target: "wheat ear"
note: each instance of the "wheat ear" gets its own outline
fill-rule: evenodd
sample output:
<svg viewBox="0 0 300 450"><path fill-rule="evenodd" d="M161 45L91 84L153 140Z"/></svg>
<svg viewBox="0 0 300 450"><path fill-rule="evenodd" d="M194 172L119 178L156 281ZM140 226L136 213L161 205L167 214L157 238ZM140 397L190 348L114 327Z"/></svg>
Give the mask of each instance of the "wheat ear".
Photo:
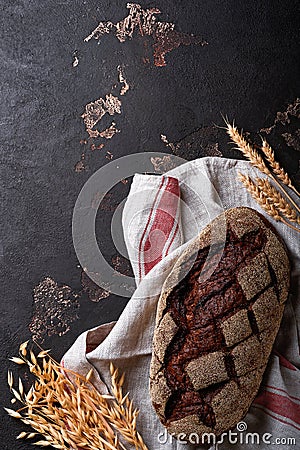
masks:
<svg viewBox="0 0 300 450"><path fill-rule="evenodd" d="M232 141L234 143L237 145L237 149L241 151L245 157L247 157L250 162L253 166L257 168L263 173L270 176L271 173L264 161L261 155L255 150L251 146L239 132L237 128L234 124L232 125L226 120L226 130Z"/></svg>
<svg viewBox="0 0 300 450"><path fill-rule="evenodd" d="M272 201L275 206L283 216L287 218L289 221L294 222L300 225L300 218L295 210L286 200L281 194L268 180L257 177L255 181L259 189L264 192L270 201Z"/></svg>
<svg viewBox="0 0 300 450"><path fill-rule="evenodd" d="M300 194L297 190L293 185L289 176L285 171L275 159L274 152L270 145L268 144L266 140L262 140L262 146L261 148L266 157L267 161L268 161L273 172L278 178L281 182L287 186L292 190L299 196L300 196Z"/></svg>
<svg viewBox="0 0 300 450"><path fill-rule="evenodd" d="M285 220L280 214L280 209L273 203L265 192L258 186L255 183L248 175L244 175L238 172L238 177L243 184L251 195L260 206L272 217L277 221L280 221L288 226L295 231L300 232L300 230Z"/></svg>
<svg viewBox="0 0 300 450"><path fill-rule="evenodd" d="M226 126L227 134L230 136L233 143L237 144L237 149L241 151L247 158L252 165L257 168L263 173L271 177L274 182L285 196L286 196L296 209L300 213L300 209L298 206L284 189L282 186L267 166L261 155L255 150L251 146L239 132L237 128L234 124L232 126L226 119ZM283 176L284 171L280 171L281 177L286 180L286 177ZM270 157L270 151L268 150L269 155ZM278 164L276 163L276 169Z"/></svg>

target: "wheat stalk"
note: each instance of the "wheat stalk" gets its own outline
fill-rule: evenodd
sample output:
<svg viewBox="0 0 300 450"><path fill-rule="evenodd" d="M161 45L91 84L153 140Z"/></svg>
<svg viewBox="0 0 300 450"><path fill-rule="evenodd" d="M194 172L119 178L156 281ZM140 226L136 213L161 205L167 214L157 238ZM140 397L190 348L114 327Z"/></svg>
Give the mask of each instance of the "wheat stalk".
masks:
<svg viewBox="0 0 300 450"><path fill-rule="evenodd" d="M266 157L267 161L268 161L273 172L278 178L281 182L287 186L292 190L299 196L300 196L300 194L297 190L293 185L289 176L286 172L275 159L274 152L266 140L262 140L262 146L261 148Z"/></svg>
<svg viewBox="0 0 300 450"><path fill-rule="evenodd" d="M253 166L259 169L264 174L271 178L283 194L285 196L298 212L300 212L300 208L289 195L277 179L277 178L283 183L291 188L299 195L296 189L294 188L288 175L275 160L273 151L266 141L263 141L262 149L270 166L274 173L269 169L261 155L254 149L251 146L245 139L234 124L232 125L225 118L226 130L228 135L230 136L233 143L237 144L237 149L240 150Z"/></svg>
<svg viewBox="0 0 300 450"><path fill-rule="evenodd" d="M253 166L259 169L263 173L271 177L276 184L279 188L287 197L298 211L300 212L300 209L286 192L270 170L267 166L264 160L260 154L254 149L251 146L239 132L237 128L234 124L232 125L226 120L226 130L228 135L230 136L233 143L237 144L237 149L240 150ZM288 176L283 169L281 169L279 164L275 161L273 152L271 148L267 145L263 145L262 150L263 150L269 163L274 171L275 175L283 182L291 184L291 182Z"/></svg>
<svg viewBox="0 0 300 450"><path fill-rule="evenodd" d="M33 428L34 432L21 432L16 439L30 439L41 435L43 439L33 444L45 447L50 446L57 449L66 450L76 449L103 450L126 450L125 441L134 446L136 450L148 450L136 428L136 421L138 414L127 394L123 395L122 387L124 380L124 375L118 377L118 371L111 363L111 395L104 395L99 393L90 380L93 372L93 368L85 377L63 367L50 356L48 351L43 350L36 356L32 351L28 352L27 342L20 345L19 356L10 359L17 364L27 366L35 378L35 382L26 394L21 378L18 382L18 388L14 387L14 379L11 371L8 372L8 384L13 397L12 401L21 403L22 407L17 410L5 408L8 414Z"/></svg>
<svg viewBox="0 0 300 450"><path fill-rule="evenodd" d="M288 226L294 230L300 233L300 229L299 229L291 224L280 215L289 211L289 207L286 205L286 202L281 195L280 198L279 205L278 203L279 197L276 196L274 203L273 189L266 191L266 186L261 182L259 187L249 176L244 174L238 173L238 177L243 184L251 195L260 206L272 217L277 221L280 221ZM283 206L281 198L285 203ZM275 190L278 196L279 193Z"/></svg>

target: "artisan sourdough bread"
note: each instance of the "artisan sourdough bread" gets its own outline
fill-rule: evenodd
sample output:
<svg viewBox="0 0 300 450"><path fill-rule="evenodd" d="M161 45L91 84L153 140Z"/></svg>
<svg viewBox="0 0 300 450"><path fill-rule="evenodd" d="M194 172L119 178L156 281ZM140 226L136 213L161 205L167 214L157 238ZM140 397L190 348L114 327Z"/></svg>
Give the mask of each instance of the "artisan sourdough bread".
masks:
<svg viewBox="0 0 300 450"><path fill-rule="evenodd" d="M289 262L285 247L268 221L252 209L241 207L231 209L214 219L191 244L178 260L164 285L158 305L150 373L150 391L153 405L163 425L174 435L196 433L200 436L204 433L213 433L219 435L235 426L246 414L259 388L280 323L289 288Z"/></svg>

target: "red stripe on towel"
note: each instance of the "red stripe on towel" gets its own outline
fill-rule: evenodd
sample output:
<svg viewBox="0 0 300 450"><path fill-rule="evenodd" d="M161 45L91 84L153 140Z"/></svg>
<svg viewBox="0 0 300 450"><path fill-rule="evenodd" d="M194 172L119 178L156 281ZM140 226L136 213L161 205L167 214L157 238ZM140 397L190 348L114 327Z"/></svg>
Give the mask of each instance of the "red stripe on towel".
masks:
<svg viewBox="0 0 300 450"><path fill-rule="evenodd" d="M290 393L283 389L273 386L266 384L264 386L266 389L270 389L278 391L283 393L287 396L292 399L300 402L300 397L295 397L297 396L290 395Z"/></svg>
<svg viewBox="0 0 300 450"><path fill-rule="evenodd" d="M273 354L274 354L279 358L279 362L281 366L285 367L293 371L297 371L297 368L289 361L282 355L275 350L273 350Z"/></svg>
<svg viewBox="0 0 300 450"><path fill-rule="evenodd" d="M256 398L253 403L259 405L280 416L283 418L289 419L296 424L300 425L300 405L292 401L292 399L284 396L267 391L265 391Z"/></svg>
<svg viewBox="0 0 300 450"><path fill-rule="evenodd" d="M157 191L153 204L150 211L146 225L143 231L141 239L139 245L138 261L139 269L139 278L141 279L143 275L142 272L142 261L141 261L143 241L150 223L158 196L160 194L160 190L162 189L165 179L165 177L162 177L162 180L158 190Z"/></svg>
<svg viewBox="0 0 300 450"><path fill-rule="evenodd" d="M170 177L164 177L157 193L148 218L146 226L143 232L139 247L139 276L141 280L162 258L165 246L170 236L173 234L170 244L164 254L167 255L171 248L172 244L179 229L177 221L175 219L178 213L180 194L179 184L177 179Z"/></svg>

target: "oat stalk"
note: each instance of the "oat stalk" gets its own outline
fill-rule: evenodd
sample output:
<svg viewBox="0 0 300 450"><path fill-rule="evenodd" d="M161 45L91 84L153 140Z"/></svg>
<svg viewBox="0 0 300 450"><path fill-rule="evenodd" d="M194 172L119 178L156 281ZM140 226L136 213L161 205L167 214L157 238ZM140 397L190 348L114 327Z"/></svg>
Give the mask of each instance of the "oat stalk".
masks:
<svg viewBox="0 0 300 450"><path fill-rule="evenodd" d="M246 140L234 124L230 124L226 118L225 120L227 133L230 137L233 143L237 144L237 149L240 150L253 166L259 169L264 174L270 177L284 196L285 196L298 212L300 212L300 208L286 191L278 180L279 180L294 191L298 195L299 195L298 191L294 188L288 175L280 166L278 162L275 161L274 153L270 146L263 140L262 150L272 170L270 170L263 158Z"/></svg>
<svg viewBox="0 0 300 450"><path fill-rule="evenodd" d="M277 221L280 221L295 231L300 232L300 229L296 227L287 221L284 217L290 216L288 220L291 220L291 218L298 223L299 223L299 218L294 220L294 213L291 212L290 206L277 190L271 185L269 187L269 182L258 178L256 180L258 184L257 184L247 175L242 174L238 172L238 177L243 184L251 195L260 206L272 217ZM274 193L273 188L276 193L276 197L274 197Z"/></svg>
<svg viewBox="0 0 300 450"><path fill-rule="evenodd" d="M21 344L18 357L10 359L20 366L27 366L35 378L34 383L26 393L22 379L15 382L12 372L8 371L8 384L13 397L13 402L18 402L22 406L17 410L5 408L9 415L32 427L34 431L22 431L16 439L30 439L42 436L41 440L34 442L34 445L47 446L63 450L79 449L100 450L126 450L126 442L133 446L137 450L148 450L136 428L136 422L138 414L127 394L123 395L124 374L120 378L117 371L111 363L111 394L107 395L101 394L94 386L91 381L93 369L85 377L63 367L50 356L48 351L43 350L36 356L32 350L28 351L28 342Z"/></svg>

